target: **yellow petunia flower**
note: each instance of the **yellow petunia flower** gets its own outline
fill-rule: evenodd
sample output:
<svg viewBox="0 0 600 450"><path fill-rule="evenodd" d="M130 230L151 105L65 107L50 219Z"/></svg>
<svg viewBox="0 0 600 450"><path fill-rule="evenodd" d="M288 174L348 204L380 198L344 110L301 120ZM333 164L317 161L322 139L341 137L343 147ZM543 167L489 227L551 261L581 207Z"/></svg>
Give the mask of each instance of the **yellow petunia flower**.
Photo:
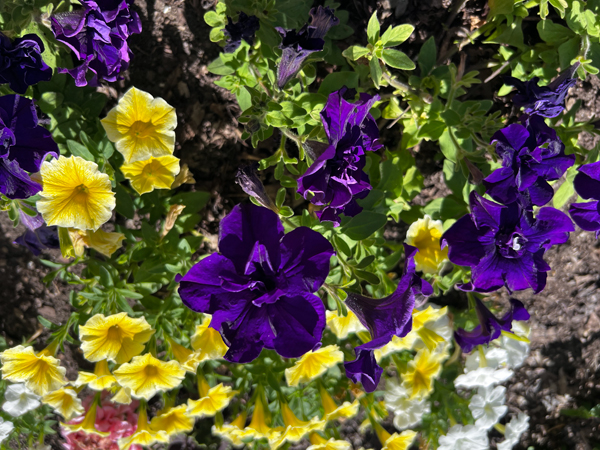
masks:
<svg viewBox="0 0 600 450"><path fill-rule="evenodd" d="M76 156L66 157L61 156L57 159L43 162L40 172L43 180L43 189L36 204L37 208L47 225L56 225L60 227L96 231L112 217L112 211L116 206L115 195L111 189L111 183L108 175L99 171L97 164Z"/></svg>
<svg viewBox="0 0 600 450"><path fill-rule="evenodd" d="M374 429L382 445L382 450L408 450L411 446L417 434L417 432L410 430L406 430L399 434L397 433L391 434L384 429L378 422L374 422Z"/></svg>
<svg viewBox="0 0 600 450"><path fill-rule="evenodd" d="M445 354L431 353L426 348L417 353L413 361L408 362L408 370L402 374L403 384L407 391L411 392L410 399L417 397L422 398L428 395L433 389L433 383L435 379L440 373L442 368L441 361L445 358Z"/></svg>
<svg viewBox="0 0 600 450"><path fill-rule="evenodd" d="M156 358L149 353L139 356L135 356L131 362L123 364L116 370L113 373L119 384L123 387L127 387L131 389L131 395L136 398L142 398L148 400L160 391L168 391L180 385L185 375L185 371L177 361L164 362Z"/></svg>
<svg viewBox="0 0 600 450"><path fill-rule="evenodd" d="M27 388L36 394L41 396L58 389L68 383L65 377L66 368L60 366L60 361L51 355L56 351L54 347L49 347L36 355L33 348L20 345L6 350L0 354L0 361L2 364L2 379L17 383L26 383Z"/></svg>
<svg viewBox="0 0 600 450"><path fill-rule="evenodd" d="M405 337L401 338L397 336L392 336L392 340L387 344L380 348L375 350L374 353L375 357L378 362L383 358L388 355L394 353L404 350L408 350L412 349L416 341L418 336L413 332L413 331L409 332Z"/></svg>
<svg viewBox="0 0 600 450"><path fill-rule="evenodd" d="M425 215L423 219L419 219L411 224L407 232L406 243L415 247L419 250L414 258L416 265L416 269L426 273L437 273L440 265L448 260L448 247L442 250L440 244L440 239L443 233L443 225L441 221L437 220L432 220L429 215Z"/></svg>
<svg viewBox="0 0 600 450"><path fill-rule="evenodd" d="M174 357L186 371L190 372L195 374L200 361L193 358L193 352L187 348L181 345L176 342L171 338L167 336L166 339L169 344L172 353Z"/></svg>
<svg viewBox="0 0 600 450"><path fill-rule="evenodd" d="M177 123L176 110L162 98L154 98L148 93L132 87L124 95L115 106L101 122L107 134L109 140L115 143L117 149L124 157L126 163L146 160L153 156L158 157L172 154L174 150L175 138L175 130Z"/></svg>
<svg viewBox="0 0 600 450"><path fill-rule="evenodd" d="M97 394L84 417L82 421L74 424L61 423L61 427L62 426L68 429L70 433L75 433L80 431L89 434L94 434L105 437L110 435L110 432L101 432L97 430L95 426L97 411L97 407L99 403L99 394Z"/></svg>
<svg viewBox="0 0 600 450"><path fill-rule="evenodd" d="M283 427L270 428L270 413L263 388L259 386L259 391L256 397L254 408L250 424L244 429L244 437L252 437L254 440L267 439L273 449L273 443L275 443L280 438Z"/></svg>
<svg viewBox="0 0 600 450"><path fill-rule="evenodd" d="M338 419L342 419L354 417L358 413L359 407L359 401L357 400L351 403L345 400L342 405L338 406L322 384L319 387L321 402L324 409L324 415L323 420L328 421L332 421Z"/></svg>
<svg viewBox="0 0 600 450"><path fill-rule="evenodd" d="M228 406L234 395L238 393L237 391L233 391L230 386L225 386L221 383L211 388L206 381L203 376L199 374L198 377L198 389L200 397L198 400L188 399L188 414L194 417L200 418L205 417L211 417Z"/></svg>
<svg viewBox="0 0 600 450"><path fill-rule="evenodd" d="M169 436L165 431L161 430L157 431L151 428L150 424L148 422L146 407L145 401L141 403L138 413L138 419L136 431L132 435L118 439L118 445L120 450L128 450L132 445L147 446L156 443L169 443Z"/></svg>
<svg viewBox="0 0 600 450"><path fill-rule="evenodd" d="M107 257L109 257L122 246L122 242L125 238L124 234L116 232L106 232L99 228L97 231L86 230L84 231L71 228L67 230L73 247L74 256L82 256L86 247L91 248L97 251Z"/></svg>
<svg viewBox="0 0 600 450"><path fill-rule="evenodd" d="M247 413L244 411L237 416L230 424L224 424L219 427L213 424L212 430L212 434L227 440L235 447L241 447L246 444L241 440L249 434L244 429L247 416Z"/></svg>
<svg viewBox="0 0 600 450"><path fill-rule="evenodd" d="M131 358L138 355L144 350L145 344L150 338L154 332L144 318L135 319L128 317L127 313L123 312L106 317L102 314L97 314L89 319L84 326L79 327L81 346L85 358L90 361L95 362L106 359L114 361L118 364L122 364L131 360Z"/></svg>
<svg viewBox="0 0 600 450"><path fill-rule="evenodd" d="M222 359L225 354L228 350L227 346L224 342L219 332L213 328L209 327L211 320L211 316L205 314L202 324L197 326L194 334L191 338L191 344L196 354L194 358L201 362L205 360L209 360Z"/></svg>
<svg viewBox="0 0 600 450"><path fill-rule="evenodd" d="M110 389L118 383L112 374L109 369L107 360L103 360L96 363L94 373L84 372L79 372L76 380L72 386L79 387L87 385L91 390L101 391Z"/></svg>
<svg viewBox="0 0 600 450"><path fill-rule="evenodd" d="M338 339L345 339L350 334L362 331L366 331L366 329L360 322L355 314L348 309L346 317L338 315L337 311L326 311L326 321L328 326Z"/></svg>
<svg viewBox="0 0 600 450"><path fill-rule="evenodd" d="M136 161L128 164L124 164L121 168L123 175L130 180L132 186L136 191L140 195L151 192L155 189L170 189L180 169L179 164L179 159L171 155L164 155L166 156L155 157L142 161Z"/></svg>
<svg viewBox="0 0 600 450"><path fill-rule="evenodd" d="M42 402L49 405L57 412L62 415L65 421L70 421L73 417L82 415L85 411L79 398L76 391L73 388L65 387L49 393L42 397Z"/></svg>
<svg viewBox="0 0 600 450"><path fill-rule="evenodd" d="M281 413L285 427L284 431L279 438L270 445L274 449L278 448L286 442L294 443L298 442L307 434L313 431L323 431L327 423L325 420L321 420L317 417L313 417L310 421L303 421L297 418L287 403L281 403Z"/></svg>
<svg viewBox="0 0 600 450"><path fill-rule="evenodd" d="M317 433L312 433L309 438L312 445L307 448L307 450L351 450L352 446L349 442L340 440L335 440L335 438L331 438L328 440L322 437Z"/></svg>
<svg viewBox="0 0 600 450"><path fill-rule="evenodd" d="M191 431L194 427L195 419L187 415L187 405L184 404L179 406L171 408L165 412L153 418L150 423L150 428L157 432L162 430L170 436Z"/></svg>
<svg viewBox="0 0 600 450"><path fill-rule="evenodd" d="M438 344L445 341L444 337L440 335L426 325L434 322L446 315L447 311L447 307L436 309L430 306L426 309L421 311L413 310L413 329L429 351L433 351Z"/></svg>
<svg viewBox="0 0 600 450"><path fill-rule="evenodd" d="M115 395L111 398L111 402L127 405L131 404L132 400L131 393L131 389L122 387L117 390L117 391Z"/></svg>
<svg viewBox="0 0 600 450"><path fill-rule="evenodd" d="M337 345L330 345L304 354L300 359L295 362L294 366L285 370L285 375L288 386L296 386L300 383L304 383L309 382L322 374L330 368L343 361L344 356Z"/></svg>

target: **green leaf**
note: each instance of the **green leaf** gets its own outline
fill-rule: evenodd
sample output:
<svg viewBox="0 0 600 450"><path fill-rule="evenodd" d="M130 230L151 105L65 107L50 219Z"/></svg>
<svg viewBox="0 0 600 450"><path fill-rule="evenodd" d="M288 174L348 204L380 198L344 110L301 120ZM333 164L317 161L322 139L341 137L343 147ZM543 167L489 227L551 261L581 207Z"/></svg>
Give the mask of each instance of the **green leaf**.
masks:
<svg viewBox="0 0 600 450"><path fill-rule="evenodd" d="M381 40L384 47L393 47L399 45L404 42L410 37L414 30L414 26L409 24L404 24L392 28L391 26L387 29L381 37Z"/></svg>
<svg viewBox="0 0 600 450"><path fill-rule="evenodd" d="M400 51L392 49L384 49L382 56L383 61L388 65L395 68L403 70L412 70L416 67L414 63L407 55Z"/></svg>
<svg viewBox="0 0 600 450"><path fill-rule="evenodd" d="M100 280L104 288L109 288L114 286L112 278L109 271L103 266L99 266L100 276Z"/></svg>
<svg viewBox="0 0 600 450"><path fill-rule="evenodd" d="M242 112L252 107L252 99L250 94L246 88L242 86L236 93L236 98L240 107L240 109Z"/></svg>
<svg viewBox="0 0 600 450"><path fill-rule="evenodd" d="M447 127L440 137L439 140L440 149L446 158L455 163L458 161L461 150L461 148L457 146L455 141L451 138L450 131Z"/></svg>
<svg viewBox="0 0 600 450"><path fill-rule="evenodd" d="M400 116L403 112L399 106L399 102L396 97L392 97L382 112L382 118L393 120Z"/></svg>
<svg viewBox="0 0 600 450"><path fill-rule="evenodd" d="M375 45L379 41L380 33L380 25L377 16L377 10L372 15L368 23L367 30L368 41L371 45Z"/></svg>
<svg viewBox="0 0 600 450"><path fill-rule="evenodd" d="M214 11L208 11L204 16L204 20L209 26L214 27L222 27L225 25L222 16L218 14Z"/></svg>
<svg viewBox="0 0 600 450"><path fill-rule="evenodd" d="M371 77L374 84L376 88L379 88L381 81L382 75L382 71L381 66L378 59L374 57L369 61L369 65Z"/></svg>
<svg viewBox="0 0 600 450"><path fill-rule="evenodd" d="M398 158L393 158L395 159L383 161L380 165L381 180L376 188L383 191L388 191L392 193L398 198L402 193L403 185L402 171L398 163Z"/></svg>
<svg viewBox="0 0 600 450"><path fill-rule="evenodd" d="M562 208L569 199L575 194L575 190L574 186L573 181L577 172L573 166L567 170L566 174L566 178L562 185L558 189L555 194L553 198L553 206L558 209Z"/></svg>
<svg viewBox="0 0 600 450"><path fill-rule="evenodd" d="M203 191L197 191L195 192L185 192L179 193L171 198L169 203L172 205L177 204L181 204L186 206L185 210L185 214L195 213L203 209L209 201L211 196L210 193Z"/></svg>
<svg viewBox="0 0 600 450"><path fill-rule="evenodd" d="M433 140L438 140L446 128L447 128L446 123L438 120L430 120L424 125L419 129L417 136L424 139Z"/></svg>
<svg viewBox="0 0 600 450"><path fill-rule="evenodd" d="M489 6L488 21L495 16L502 14L504 15L511 14L514 8L514 0L489 0L488 4Z"/></svg>
<svg viewBox="0 0 600 450"><path fill-rule="evenodd" d="M326 96L333 92L338 91L341 87L345 86L349 88L358 88L359 77L357 73L348 71L344 71L342 72L335 72L330 74L325 77L319 88L318 93Z"/></svg>
<svg viewBox="0 0 600 450"><path fill-rule="evenodd" d="M63 101L64 97L62 93L58 92L44 92L41 96L37 103L42 111L47 114L51 113L53 111L61 105Z"/></svg>
<svg viewBox="0 0 600 450"><path fill-rule="evenodd" d="M124 187L117 183L115 196L116 198L116 206L115 208L116 212L129 219L133 219L135 214L135 210L132 198Z"/></svg>
<svg viewBox="0 0 600 450"><path fill-rule="evenodd" d="M561 25L555 24L552 20L549 19L538 22L537 29L541 39L547 43L552 44L558 44L563 42L575 36L575 34L569 29Z"/></svg>
<svg viewBox="0 0 600 450"><path fill-rule="evenodd" d="M432 35L423 45L420 50L418 57L418 64L420 68L420 73L421 77L428 76L433 69L436 63L437 57L437 51L435 41Z"/></svg>
<svg viewBox="0 0 600 450"><path fill-rule="evenodd" d="M366 55L370 53L370 51L368 48L359 46L351 46L349 47L343 51L342 55L348 59L352 61L355 61Z"/></svg>
<svg viewBox="0 0 600 450"><path fill-rule="evenodd" d="M349 238L357 241L368 238L374 233L385 225L387 221L386 215L369 211L364 211L352 218L344 227L343 226L341 231L345 233Z"/></svg>
<svg viewBox="0 0 600 450"><path fill-rule="evenodd" d="M357 277L366 281L370 284L372 285L376 285L380 284L380 280L378 276L370 272L365 271L361 270L356 270L354 271Z"/></svg>
<svg viewBox="0 0 600 450"><path fill-rule="evenodd" d="M219 56L207 66L208 71L216 75L229 75L235 73L235 69L226 64Z"/></svg>
<svg viewBox="0 0 600 450"><path fill-rule="evenodd" d="M462 119L460 115L456 112L450 109L448 109L440 114L440 115L444 120L447 126L455 126L459 125L462 121Z"/></svg>
<svg viewBox="0 0 600 450"><path fill-rule="evenodd" d="M69 150L72 155L81 157L88 161L94 162L95 159L91 152L84 146L72 140L67 140L67 146Z"/></svg>
<svg viewBox="0 0 600 450"><path fill-rule="evenodd" d="M571 61L577 57L579 53L580 47L581 37L577 36L571 39L570 39L558 47L559 58L560 64L561 69L565 69L571 65Z"/></svg>

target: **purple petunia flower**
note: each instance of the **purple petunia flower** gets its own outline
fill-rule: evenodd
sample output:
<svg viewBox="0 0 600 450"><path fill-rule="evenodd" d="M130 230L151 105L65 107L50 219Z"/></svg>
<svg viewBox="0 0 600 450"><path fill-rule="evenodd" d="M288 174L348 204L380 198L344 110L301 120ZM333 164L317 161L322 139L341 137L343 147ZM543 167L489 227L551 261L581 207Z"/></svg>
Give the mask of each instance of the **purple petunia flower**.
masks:
<svg viewBox="0 0 600 450"><path fill-rule="evenodd" d="M246 363L256 358L263 348L272 349L284 357L299 357L319 345L325 323L325 310L321 299L314 294L324 282L329 272L329 261L334 252L330 243L320 234L306 227L299 227L284 235L284 230L279 218L273 211L250 204L236 206L220 223L219 242L219 254L213 254L197 263L184 277L178 275L177 280L180 284L179 293L185 305L195 311L212 314L211 327L219 331L229 348L224 359L233 362Z"/></svg>
<svg viewBox="0 0 600 450"><path fill-rule="evenodd" d="M481 301L476 298L476 310L479 320L480 325L476 326L472 331L467 331L463 329L458 329L454 334L456 342L459 344L463 352L468 353L472 351L478 345L488 344L492 341L500 337L502 331L511 332L513 320L521 321L528 320L530 316L522 302L513 298L509 300L511 305L510 309L501 319L497 319Z"/></svg>
<svg viewBox="0 0 600 450"><path fill-rule="evenodd" d="M58 41L63 43L71 49L80 64L72 69L60 68L59 73L68 73L74 78L76 86L83 86L87 85L86 75L88 71L94 73L88 84L95 86L99 84L97 80L116 81L120 73L128 68L132 53L128 45L127 40L131 34L137 34L141 32L141 22L137 13L131 10L132 0L110 0L97 3L92 0L81 0L83 9L74 12L60 13L52 17L52 29Z"/></svg>
<svg viewBox="0 0 600 450"><path fill-rule="evenodd" d="M48 154L58 157L59 151L57 146L48 130L38 124L37 114L32 100L16 95L0 96L0 192L11 199L23 199L34 195L41 190L41 186L30 179L28 172L38 172L42 163Z"/></svg>
<svg viewBox="0 0 600 450"><path fill-rule="evenodd" d="M382 371L381 367L376 364L373 351L389 343L393 336L404 337L412 330L412 312L414 308L416 298L420 296L428 296L433 293L433 289L429 283L418 276L416 272L414 257L418 250L408 244L404 244L405 252L405 272L401 279L395 292L387 297L380 299L369 298L349 291L345 304L351 311L355 313L359 320L370 332L372 340L355 348L356 357L355 361L345 362L347 376L356 383L362 382L366 392L372 392L377 387Z"/></svg>
<svg viewBox="0 0 600 450"><path fill-rule="evenodd" d="M544 253L553 245L565 243L568 239L569 232L574 231L573 224L567 215L551 207L541 208L534 219L533 213L520 207L516 202L508 205L501 205L486 199L473 191L470 196L471 213L462 217L443 234L441 241L442 247L449 246L448 258L455 264L472 267L471 282L458 287L464 290L473 290L479 292L489 292L494 291L505 285L510 292L531 288L538 294L546 285L546 273L550 268L543 258Z"/></svg>
<svg viewBox="0 0 600 450"><path fill-rule="evenodd" d="M339 23L339 19L334 14L334 10L328 7L319 6L311 9L309 23L303 26L299 31L293 30L288 30L278 27L276 28L283 38L280 48L282 51L282 57L278 66L277 85L281 89L297 74L306 58L312 53L322 51L325 43L324 38L329 29Z"/></svg>
<svg viewBox="0 0 600 450"><path fill-rule="evenodd" d="M314 163L309 167L305 174L298 179L298 192L313 204L326 206L323 210L317 213L321 221L332 221L337 227L340 223L339 214L343 213L347 216L354 216L363 209L356 203L356 199L364 198L371 188L367 174L363 171L366 161L365 152L377 150L382 147L378 142L379 132L375 121L369 112L370 108L380 97L362 93L356 103L351 103L346 99L354 97L354 91L343 87L341 90L330 94L326 105L320 114L329 144L320 155L315 155Z"/></svg>
<svg viewBox="0 0 600 450"><path fill-rule="evenodd" d="M15 239L14 244L21 245L27 247L34 255L38 256L44 249L56 249L60 248L60 244L58 235L57 226L50 227L46 226L41 215L37 214L33 216L26 214L22 209L19 211L21 222L27 228L24 234ZM27 206L21 206L29 209ZM37 211L33 210L32 213Z"/></svg>
<svg viewBox="0 0 600 450"><path fill-rule="evenodd" d="M52 75L52 70L43 60L41 54L44 50L44 46L40 38L34 34L28 34L22 37L16 38L12 41L6 36L0 32L0 84L4 83L8 83L11 89L18 94L24 94L29 86L34 85L41 81L47 81L51 79Z"/></svg>
<svg viewBox="0 0 600 450"><path fill-rule="evenodd" d="M523 107L526 114L537 115L549 118L558 116L565 108L565 98L569 89L575 85L577 81L573 77L580 64L576 63L568 69L564 71L554 80L546 86L538 86L539 77L535 77L525 83L513 77L505 77L505 83L516 87L519 92L513 96L513 103L519 107Z"/></svg>
<svg viewBox="0 0 600 450"><path fill-rule="evenodd" d="M253 197L263 206L276 212L277 210L276 206L266 192L264 186L257 173L258 163L253 164L238 168L236 175L236 182L246 194Z"/></svg>
<svg viewBox="0 0 600 450"><path fill-rule="evenodd" d="M590 163L577 168L579 173L575 176L574 185L576 191L583 199L592 199L595 201L582 203L572 203L569 208L569 213L574 222L583 230L596 232L596 238L600 233L600 162Z"/></svg>
<svg viewBox="0 0 600 450"><path fill-rule="evenodd" d="M243 12L240 12L238 16L238 21L234 24L231 18L227 16L228 23L222 31L227 38L226 45L224 49L224 53L232 53L240 46L242 39L252 46L254 41L255 34L260 28L259 18L253 15L249 16Z"/></svg>
<svg viewBox="0 0 600 450"><path fill-rule="evenodd" d="M517 201L525 208L531 209L533 205L541 206L550 201L553 195L553 190L546 180L558 180L570 166L574 165L576 155L564 155L565 147L554 130L547 126L541 116L524 116L525 125L513 124L496 132L492 138L492 143L496 142L496 152L502 160L502 168L497 169L483 181L489 195L495 200L505 204Z"/></svg>

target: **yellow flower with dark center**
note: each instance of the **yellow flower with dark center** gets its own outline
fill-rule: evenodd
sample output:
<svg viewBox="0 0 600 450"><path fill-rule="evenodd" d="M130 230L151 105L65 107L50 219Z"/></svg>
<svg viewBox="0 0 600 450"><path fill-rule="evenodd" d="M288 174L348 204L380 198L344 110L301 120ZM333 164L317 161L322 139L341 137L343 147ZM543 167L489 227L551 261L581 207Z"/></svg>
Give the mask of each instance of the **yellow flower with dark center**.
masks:
<svg viewBox="0 0 600 450"><path fill-rule="evenodd" d="M153 418L150 423L150 428L156 432L162 431L166 432L169 436L181 433L185 433L191 431L194 427L194 418L187 415L187 405L184 404L179 406L171 408L165 412Z"/></svg>
<svg viewBox="0 0 600 450"><path fill-rule="evenodd" d="M42 402L49 405L57 412L62 415L65 421L69 421L76 416L82 415L85 411L80 400L77 395L77 393L73 388L65 387L49 393L42 397Z"/></svg>
<svg viewBox="0 0 600 450"><path fill-rule="evenodd" d="M203 376L199 374L198 377L198 389L200 397L198 400L188 400L188 414L194 417L202 418L203 417L211 417L228 406L234 395L238 393L237 391L233 391L230 386L225 386L221 383L211 388L206 381Z"/></svg>
<svg viewBox="0 0 600 450"><path fill-rule="evenodd" d="M332 421L338 419L342 419L354 417L358 413L359 405L358 399L351 403L347 401L343 402L343 404L338 406L322 384L320 384L319 391L322 405L324 409L324 415L323 420L328 421Z"/></svg>
<svg viewBox="0 0 600 450"><path fill-rule="evenodd" d="M443 233L443 226L441 221L437 220L432 220L429 215L425 215L423 219L419 219L411 225L407 232L406 243L417 248L419 250L414 258L416 265L416 269L426 273L437 273L440 265L448 260L448 247L442 250L440 244L440 240Z"/></svg>
<svg viewBox="0 0 600 450"><path fill-rule="evenodd" d="M441 360L446 357L444 353L436 354L431 353L426 348L417 353L413 361L408 362L408 370L402 374L404 387L411 393L410 399L417 397L422 398L428 395L433 389L433 382L442 370Z"/></svg>
<svg viewBox="0 0 600 450"><path fill-rule="evenodd" d="M212 431L212 435L218 436L231 442L234 447L241 447L246 444L241 440L249 435L244 429L245 422L248 414L244 411L237 416L231 423L222 425L219 427L213 424Z"/></svg>
<svg viewBox="0 0 600 450"><path fill-rule="evenodd" d="M382 445L382 450L408 450L411 446L417 434L417 433L411 430L406 430L399 434L397 433L391 434L384 429L379 423L375 422L374 427L376 433Z"/></svg>
<svg viewBox="0 0 600 450"><path fill-rule="evenodd" d="M366 329L360 322L355 314L351 311L347 309L347 316L342 316L338 315L337 311L326 311L326 321L328 326L338 339L345 339L350 334L362 331L366 331Z"/></svg>
<svg viewBox="0 0 600 450"><path fill-rule="evenodd" d="M191 338L191 345L195 352L194 358L199 362L206 360L222 359L228 349L219 332L213 328L210 327L211 317L210 315L205 314L202 324L197 326L194 334Z"/></svg>
<svg viewBox="0 0 600 450"><path fill-rule="evenodd" d="M109 369L107 360L103 360L96 363L94 373L85 372L83 371L79 372L76 380L72 386L79 387L86 385L92 390L101 391L111 389L112 387L117 385L117 381L110 371Z"/></svg>
<svg viewBox="0 0 600 450"><path fill-rule="evenodd" d="M82 256L86 247L91 248L97 251L107 257L109 257L122 246L122 241L126 238L122 233L114 232L106 232L99 228L97 231L85 230L85 231L72 228L67 230L73 247L73 255L69 256Z"/></svg>
<svg viewBox="0 0 600 450"><path fill-rule="evenodd" d="M317 433L312 433L309 438L312 445L307 448L307 450L351 450L352 446L349 442L340 440L336 440L334 437L328 440L322 437Z"/></svg>
<svg viewBox="0 0 600 450"><path fill-rule="evenodd" d="M113 373L119 384L123 387L127 387L131 389L131 395L136 398L142 398L148 400L160 391L168 391L180 385L185 375L185 371L177 361L164 362L156 358L149 353L139 356L135 356L131 362L123 364L116 370Z"/></svg>
<svg viewBox="0 0 600 450"><path fill-rule="evenodd" d="M119 101L117 106L110 110L107 116L101 122L107 134L109 140L116 143L116 148L124 157L126 165L132 162L146 160L153 156L158 157L172 154L174 150L175 138L175 130L177 123L175 109L161 98L154 98L148 93L131 87Z"/></svg>
<svg viewBox="0 0 600 450"><path fill-rule="evenodd" d="M145 344L150 338L154 332L144 318L135 319L128 317L127 313L123 312L106 317L102 314L97 314L89 319L84 326L79 327L81 346L85 358L90 361L95 362L106 359L114 361L118 364L122 364L131 360L131 358L138 355L144 350Z"/></svg>
<svg viewBox="0 0 600 450"><path fill-rule="evenodd" d="M0 361L2 364L2 379L17 383L25 383L28 389L41 396L58 389L65 385L67 381L65 377L66 369L60 366L59 360L52 356L56 350L56 346L51 346L39 353L35 353L33 347L25 347L21 345L8 349L0 354Z"/></svg>
<svg viewBox="0 0 600 450"><path fill-rule="evenodd" d="M115 198L108 175L99 171L97 164L76 156L66 157L61 156L57 159L43 162L40 172L43 180L43 189L40 193L41 199L36 202L37 208L47 225L84 230L97 230L110 219L116 204Z"/></svg>
<svg viewBox="0 0 600 450"><path fill-rule="evenodd" d="M155 189L170 189L180 169L179 164L179 159L171 155L164 155L166 156L155 157L142 161L136 161L122 166L121 170L125 177L130 180L132 187L141 195L145 193L151 192Z"/></svg>
<svg viewBox="0 0 600 450"><path fill-rule="evenodd" d="M330 345L304 354L300 359L295 362L294 366L285 370L286 381L289 386L295 386L301 383L309 382L322 374L330 368L343 361L344 357L342 353L337 345Z"/></svg>
<svg viewBox="0 0 600 450"><path fill-rule="evenodd" d="M69 432L74 433L81 431L87 434L96 434L105 437L110 435L110 432L101 432L96 429L95 426L97 411L97 407L99 403L99 394L97 394L82 421L75 424L71 424L61 423L61 425L69 430Z"/></svg>
<svg viewBox="0 0 600 450"><path fill-rule="evenodd" d="M140 446L149 446L155 443L169 443L169 436L165 431L161 430L157 431L151 428L147 416L146 405L143 400L138 411L138 418L137 427L135 431L132 435L118 439L118 445L120 450L127 450L132 446L136 444Z"/></svg>
<svg viewBox="0 0 600 450"><path fill-rule="evenodd" d="M313 417L310 421L303 421L297 418L287 403L281 403L281 412L285 428L285 429L281 436L276 441L271 444L272 448L275 449L287 442L293 443L298 442L307 434L313 431L323 431L327 423L325 420L321 420L317 417Z"/></svg>

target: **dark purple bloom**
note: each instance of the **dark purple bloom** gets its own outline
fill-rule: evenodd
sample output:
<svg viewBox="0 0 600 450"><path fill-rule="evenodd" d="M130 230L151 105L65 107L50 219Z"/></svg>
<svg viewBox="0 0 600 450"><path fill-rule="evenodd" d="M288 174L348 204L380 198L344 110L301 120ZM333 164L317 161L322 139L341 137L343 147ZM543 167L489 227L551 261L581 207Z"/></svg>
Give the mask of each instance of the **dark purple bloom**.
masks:
<svg viewBox="0 0 600 450"><path fill-rule="evenodd" d="M370 332L372 340L355 348L356 360L345 363L347 376L356 383L363 382L363 386L367 392L371 392L377 387L382 371L375 361L373 351L389 343L393 336L404 337L412 330L412 313L417 297L428 296L433 293L433 289L427 281L421 279L415 272L414 256L418 250L414 247L404 244L405 252L405 272L401 279L395 292L387 297L380 299L369 298L349 291L345 304L357 316L360 321Z"/></svg>
<svg viewBox="0 0 600 450"><path fill-rule="evenodd" d="M212 314L211 327L219 331L229 348L225 356L228 361L244 363L251 361L259 355L263 347L275 350L284 357L299 357L319 345L325 323L325 310L321 299L314 294L324 282L329 272L329 261L334 252L330 243L320 234L306 227L299 227L284 235L284 230L279 218L273 211L250 204L238 205L221 221L219 237L219 254L215 253L199 262L184 276L178 276L177 280L180 284L179 293L185 305L195 311Z"/></svg>
<svg viewBox="0 0 600 450"><path fill-rule="evenodd" d="M23 199L34 195L41 190L41 186L30 179L28 172L38 172L43 161L48 154L58 157L59 151L57 146L48 130L38 124L37 114L32 100L16 95L0 96L0 192L11 199Z"/></svg>
<svg viewBox="0 0 600 450"><path fill-rule="evenodd" d="M8 83L11 89L18 94L24 94L29 86L34 85L41 81L47 81L51 79L52 75L52 70L43 60L41 54L44 50L44 46L40 38L34 34L28 34L22 37L16 38L12 41L6 36L0 32L0 84L4 83Z"/></svg>
<svg viewBox="0 0 600 450"><path fill-rule="evenodd" d="M553 195L553 190L546 180L555 180L561 177L567 169L575 163L575 155L565 155L564 151L565 147L555 131L546 125L542 117L534 115L525 117L525 126L520 124L513 124L495 133L492 138L492 143L496 142L496 152L501 159L503 167L496 170L483 180L489 195L495 200L505 204L517 201L524 207L529 209L534 205L542 206L550 201Z"/></svg>
<svg viewBox="0 0 600 450"><path fill-rule="evenodd" d="M510 309L501 319L497 319L481 301L476 298L476 310L479 320L480 325L476 326L472 331L467 331L463 329L458 329L454 334L456 342L459 344L463 352L468 353L472 351L478 345L488 344L492 341L500 337L502 331L511 332L513 320L521 321L528 320L530 316L522 302L513 298L509 300L511 305Z"/></svg>
<svg viewBox="0 0 600 450"><path fill-rule="evenodd" d="M575 176L574 185L576 191L583 199L592 199L595 201L582 203L574 203L570 205L569 212L572 218L577 225L584 230L589 231L596 231L597 238L600 231L600 162L583 165L577 169L579 173Z"/></svg>
<svg viewBox="0 0 600 450"><path fill-rule="evenodd" d="M356 203L356 199L364 198L371 188L367 174L363 171L366 161L365 152L382 148L378 141L379 133L376 123L369 111L372 106L380 97L362 93L356 103L350 103L347 98L354 98L354 91L343 88L329 95L328 101L321 113L321 117L329 143L316 158L303 176L298 179L298 192L313 204L325 206L318 214L321 221L332 221L337 226L340 222L339 214L343 213L347 216L354 216L363 209Z"/></svg>
<svg viewBox="0 0 600 450"><path fill-rule="evenodd" d="M574 230L573 224L567 215L551 207L540 208L535 219L532 212L522 208L516 202L508 205L501 205L486 199L473 191L470 197L471 214L465 215L454 224L444 234L441 241L442 247L449 246L449 258L454 264L471 267L471 282L458 287L464 290L473 290L479 292L489 292L494 291L505 285L510 292L531 288L538 294L546 285L546 273L550 268L543 258L544 253L553 245L565 243L568 239L568 233Z"/></svg>
<svg viewBox="0 0 600 450"><path fill-rule="evenodd" d="M339 23L339 19L334 14L334 10L328 7L319 6L311 9L309 23L303 26L299 31L293 30L286 30L280 27L276 28L283 38L280 48L282 49L282 57L278 67L277 85L281 89L297 74L306 58L312 53L322 51L325 43L324 38L329 29Z"/></svg>
<svg viewBox="0 0 600 450"><path fill-rule="evenodd" d="M21 245L27 247L34 255L38 256L44 249L56 249L60 248L60 244L57 229L55 226L49 227L44 224L41 226L33 230L27 229L24 234L18 237L14 242L14 244Z"/></svg>
<svg viewBox="0 0 600 450"><path fill-rule="evenodd" d="M89 85L98 85L98 80L116 81L120 73L128 68L132 53L128 45L127 40L131 34L141 33L141 22L137 13L131 10L132 0L110 0L97 3L92 0L82 0L83 9L73 12L56 14L52 19L52 29L58 41L63 43L71 49L80 64L72 69L59 69L59 73L68 73L74 78L76 86L83 86L87 85L86 75L88 71L93 73Z"/></svg>
<svg viewBox="0 0 600 450"><path fill-rule="evenodd" d="M554 80L546 86L538 86L539 77L535 77L525 83L513 77L505 77L505 83L516 87L519 92L513 96L513 103L519 107L523 107L526 114L537 115L549 118L558 116L565 108L565 98L570 88L576 84L576 80L573 77L580 63L576 63L568 69L564 71Z"/></svg>
<svg viewBox="0 0 600 450"><path fill-rule="evenodd" d="M245 193L253 197L263 206L272 210L276 211L276 207L266 192L264 186L257 173L258 163L255 163L250 165L239 168L236 174L236 182L242 189Z"/></svg>
<svg viewBox="0 0 600 450"><path fill-rule="evenodd" d="M243 38L248 44L253 45L255 34L259 29L260 25L258 17L253 15L249 16L243 12L240 12L238 16L238 21L234 24L231 18L227 16L228 23L222 31L227 38L227 42L224 49L225 53L233 53L240 45Z"/></svg>

